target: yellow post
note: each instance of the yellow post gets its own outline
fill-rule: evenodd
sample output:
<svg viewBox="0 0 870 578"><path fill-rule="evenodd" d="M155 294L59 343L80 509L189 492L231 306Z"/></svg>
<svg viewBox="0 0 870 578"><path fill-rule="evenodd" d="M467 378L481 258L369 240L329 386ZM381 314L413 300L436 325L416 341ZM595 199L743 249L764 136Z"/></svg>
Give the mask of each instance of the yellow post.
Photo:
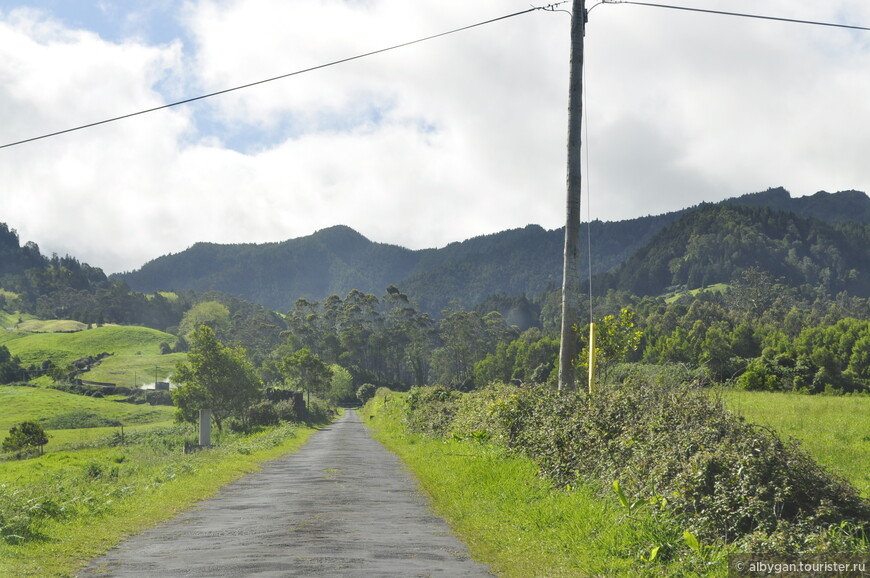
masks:
<svg viewBox="0 0 870 578"><path fill-rule="evenodd" d="M594 392L594 376L596 360L595 335L596 334L595 323L590 323L589 342L588 376L588 390L590 394Z"/></svg>

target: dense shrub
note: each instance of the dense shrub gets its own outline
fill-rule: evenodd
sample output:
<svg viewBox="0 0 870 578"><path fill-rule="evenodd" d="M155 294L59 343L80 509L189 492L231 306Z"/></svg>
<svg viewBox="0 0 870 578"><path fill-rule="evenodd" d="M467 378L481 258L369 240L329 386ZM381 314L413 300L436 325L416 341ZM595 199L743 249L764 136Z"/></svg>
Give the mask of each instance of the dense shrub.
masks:
<svg viewBox="0 0 870 578"><path fill-rule="evenodd" d="M363 404L367 403L375 394L378 387L370 383L364 383L357 389L356 394L357 399Z"/></svg>
<svg viewBox="0 0 870 578"><path fill-rule="evenodd" d="M407 422L412 431L435 435L488 437L537 461L541 472L559 486L573 485L578 480L590 480L609 491L615 480L628 499L667 504L670 512L683 522L684 528L703 541L735 542L754 551L788 552L850 549L870 527L870 506L851 485L825 471L794 442L781 440L773 431L743 422L699 386L674 380L677 374L647 372L642 375L627 375L623 383L603 388L594 394L562 393L543 386L516 387L494 386L465 396L442 388L425 388L411 392L407 406Z"/></svg>
<svg viewBox="0 0 870 578"><path fill-rule="evenodd" d="M250 426L270 426L279 424L279 414L275 405L269 401L262 401L251 406L248 411L248 422Z"/></svg>
<svg viewBox="0 0 870 578"><path fill-rule="evenodd" d="M290 398L278 402L274 404L279 420L289 422L302 422L304 410L304 405L298 405L296 398Z"/></svg>
<svg viewBox="0 0 870 578"><path fill-rule="evenodd" d="M415 387L410 390L406 398L406 424L409 430L431 436L441 436L446 434L457 410L457 403L462 394L458 391L440 386Z"/></svg>
<svg viewBox="0 0 870 578"><path fill-rule="evenodd" d="M160 405L169 406L173 405L172 399L170 391L162 390L144 390L145 399L148 404L153 406Z"/></svg>
<svg viewBox="0 0 870 578"><path fill-rule="evenodd" d="M334 406L325 402L319 403L313 400L307 407L305 411L305 422L314 425L327 424L331 422L337 412Z"/></svg>
<svg viewBox="0 0 870 578"><path fill-rule="evenodd" d="M453 437L460 438L470 437L492 439L504 445L509 445L518 435L517 429L522 408L523 397L519 388L515 386L495 383L480 390L468 393L456 400L455 414L448 427L448 431Z"/></svg>
<svg viewBox="0 0 870 578"><path fill-rule="evenodd" d="M25 421L12 427L9 431L9 435L4 439L0 448L4 452L9 452L14 454L17 458L21 458L37 452L41 455L43 447L48 443L48 437L44 429L39 423L32 421Z"/></svg>

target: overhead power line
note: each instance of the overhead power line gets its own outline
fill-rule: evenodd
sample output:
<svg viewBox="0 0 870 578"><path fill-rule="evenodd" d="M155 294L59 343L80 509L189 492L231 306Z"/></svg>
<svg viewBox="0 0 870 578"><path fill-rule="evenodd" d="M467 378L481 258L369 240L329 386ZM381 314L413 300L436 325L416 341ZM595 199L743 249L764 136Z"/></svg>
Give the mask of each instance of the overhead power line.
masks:
<svg viewBox="0 0 870 578"><path fill-rule="evenodd" d="M870 27L859 26L835 23L807 20L794 19L762 15L705 9L691 7L623 0L603 0L593 7L603 4L625 4L652 7L720 15L776 21L809 25L821 26L857 30L866 31L870 31Z"/></svg>
<svg viewBox="0 0 870 578"><path fill-rule="evenodd" d="M315 66L266 79L245 84L155 107L49 133L6 144L0 145L0 149L7 148L101 125L205 99L259 85L341 64L420 43L504 20L539 10L551 11L557 6L566 3L567 0L543 6L536 6L528 9L425 37L380 49Z"/></svg>

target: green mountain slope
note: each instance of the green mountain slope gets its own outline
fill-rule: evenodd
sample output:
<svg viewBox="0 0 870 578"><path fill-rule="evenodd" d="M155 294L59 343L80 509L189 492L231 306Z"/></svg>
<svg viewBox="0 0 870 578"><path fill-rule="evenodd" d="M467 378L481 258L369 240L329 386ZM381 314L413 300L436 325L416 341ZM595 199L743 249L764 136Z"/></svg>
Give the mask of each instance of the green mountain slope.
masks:
<svg viewBox="0 0 870 578"><path fill-rule="evenodd" d="M373 242L348 227L336 226L302 238L267 244L223 245L200 243L180 253L157 258L136 271L115 276L137 291L176 290L215 290L234 294L279 311L287 311L299 297L320 301L331 294L345 296L352 288L379 295L390 285L397 285L425 310L436 314L453 301L469 309L490 295L499 294L536 296L561 284L563 229L546 230L534 224L526 227L473 238L441 248L414 251L391 245ZM592 274L614 270L650 243L658 234L687 215L706 211L710 206L729 207L741 205L818 218L829 223L870 222L870 197L855 190L832 194L821 192L813 196L793 199L785 189L772 189L732 199L716 205L704 204L690 209L626 221L583 224L581 234L584 244L581 271L589 271L586 255L587 226L591 227ZM756 262L761 256L752 253L759 250L746 238L732 248L749 254L727 259L709 256L709 271L699 273L700 261L673 278L642 265L636 275L657 275L656 280L632 280L628 273L618 276L635 289L690 283L719 282L730 268L729 262ZM819 272L796 276L789 272L788 278L810 280L827 268L825 257L809 250L819 244L800 236L821 231L801 226L792 236L805 246L795 247L799 259L819 260ZM711 252L723 249L710 236L706 241ZM770 232L771 238L784 239L783 234ZM812 269L811 265L796 263L793 267ZM777 258L785 259L778 245Z"/></svg>
<svg viewBox="0 0 870 578"><path fill-rule="evenodd" d="M722 204L765 207L778 211L789 212L801 217L818 219L830 223L839 223L853 221L865 223L870 223L870 203L866 194L855 190L843 191L833 194L825 191L821 191L809 196L792 198L786 189L780 187L757 193L748 194L737 198L727 200Z"/></svg>
<svg viewBox="0 0 870 578"><path fill-rule="evenodd" d="M419 259L419 254L397 246L374 243L348 227L338 226L320 231L312 235L279 243L222 245L211 243L199 243L180 253L167 255L151 261L135 272L117 275L137 291L151 292L162 289L206 291L213 290L236 295L279 311L287 311L298 297L319 298L335 293L343 295L353 288L368 292L381 293L391 281L407 276Z"/></svg>
<svg viewBox="0 0 870 578"><path fill-rule="evenodd" d="M791 286L808 285L821 287L833 294L843 291L862 296L870 295L870 279L865 273L870 270L870 225L856 223L831 224L764 207L723 204L703 207L689 213L677 222L663 230L647 245L617 269L601 278L604 287L622 289L639 295L660 294L673 285L694 288L729 282L750 267L758 267Z"/></svg>

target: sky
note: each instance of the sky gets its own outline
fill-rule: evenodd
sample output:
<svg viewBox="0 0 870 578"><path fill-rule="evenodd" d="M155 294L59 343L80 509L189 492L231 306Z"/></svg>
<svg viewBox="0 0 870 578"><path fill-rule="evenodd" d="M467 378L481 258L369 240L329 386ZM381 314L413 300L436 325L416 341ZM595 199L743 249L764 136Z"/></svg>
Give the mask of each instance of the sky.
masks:
<svg viewBox="0 0 870 578"><path fill-rule="evenodd" d="M36 242L43 254L71 255L109 273L132 270L161 255L180 252L197 242L236 243L278 242L339 224L350 226L372 240L419 250L534 223L551 230L564 225L570 16L564 12L538 10L444 37L184 105L0 150L0 221L17 230L21 242ZM585 40L583 217L611 221L662 213L783 185L795 196L852 189L870 191L870 32L717 15L587 0L590 9ZM0 0L0 145L66 129L285 74L526 10L529 0L116 0ZM676 5L870 27L870 3L865 0L673 0Z"/></svg>

